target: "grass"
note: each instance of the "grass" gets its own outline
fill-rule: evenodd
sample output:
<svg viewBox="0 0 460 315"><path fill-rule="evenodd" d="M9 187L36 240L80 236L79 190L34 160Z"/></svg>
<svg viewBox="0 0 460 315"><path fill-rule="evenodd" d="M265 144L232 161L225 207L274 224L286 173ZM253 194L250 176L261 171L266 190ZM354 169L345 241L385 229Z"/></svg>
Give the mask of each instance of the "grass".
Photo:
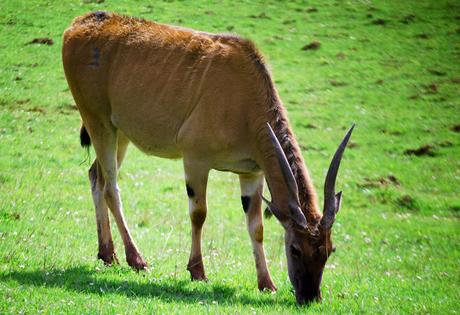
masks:
<svg viewBox="0 0 460 315"><path fill-rule="evenodd" d="M168 1L152 3L147 1L5 1L0 2L0 248L0 314L51 313L242 313L410 313L458 314L460 271L460 161L459 114L460 53L459 4L455 1L336 1L242 2ZM333 230L337 251L328 262L323 281L323 302L304 308L296 306L287 275L282 228L275 220L266 221L266 249L273 278L279 289L276 294L258 293L254 263L239 199L239 187L235 174L212 172L209 184L209 211L204 233L204 260L210 281L206 283L191 283L186 269L190 240L190 228L181 162L148 157L132 147L122 168L120 183L126 215L134 237L151 267L149 272L137 273L127 268L118 232L113 230L122 265L108 268L96 260L97 242L94 213L86 174L89 164L78 143L79 116L65 81L60 58L62 32L75 16L98 8L212 32L233 32L253 39L265 54L317 188L321 192L323 179L332 153L347 127L354 121L357 126L339 174L338 187L344 190L344 201ZM35 38L51 38L55 44L27 44ZM317 50L301 50L313 41L321 43Z"/></svg>

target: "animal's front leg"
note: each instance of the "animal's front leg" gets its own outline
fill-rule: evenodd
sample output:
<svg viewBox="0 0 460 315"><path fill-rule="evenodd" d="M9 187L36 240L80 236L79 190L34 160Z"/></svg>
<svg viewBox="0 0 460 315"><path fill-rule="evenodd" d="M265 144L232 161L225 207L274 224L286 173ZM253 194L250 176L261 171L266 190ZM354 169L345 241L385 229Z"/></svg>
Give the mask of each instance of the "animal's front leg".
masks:
<svg viewBox="0 0 460 315"><path fill-rule="evenodd" d="M184 165L186 184L186 189L189 200L189 213L191 221L192 239L191 251L187 268L191 275L191 280L207 280L202 259L201 246L202 227L205 220L207 211L206 194L206 188L209 171L209 168L201 163L188 160L184 157Z"/></svg>
<svg viewBox="0 0 460 315"><path fill-rule="evenodd" d="M263 234L264 230L262 218L261 201L261 195L263 191L263 185L264 177L260 174L255 175L240 175L241 197L243 207L246 217L248 230L251 240L257 272L258 286L259 290L264 291L262 290L276 291L277 289L272 280L267 266L263 243Z"/></svg>

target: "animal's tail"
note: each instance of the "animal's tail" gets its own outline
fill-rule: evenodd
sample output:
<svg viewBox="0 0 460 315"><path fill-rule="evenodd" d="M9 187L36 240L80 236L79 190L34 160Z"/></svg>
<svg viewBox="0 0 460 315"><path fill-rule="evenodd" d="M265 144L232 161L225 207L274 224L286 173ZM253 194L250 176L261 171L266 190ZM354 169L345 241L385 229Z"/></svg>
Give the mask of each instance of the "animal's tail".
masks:
<svg viewBox="0 0 460 315"><path fill-rule="evenodd" d="M85 148L89 148L91 145L91 140L89 135L84 125L82 124L80 131L80 142L82 147Z"/></svg>

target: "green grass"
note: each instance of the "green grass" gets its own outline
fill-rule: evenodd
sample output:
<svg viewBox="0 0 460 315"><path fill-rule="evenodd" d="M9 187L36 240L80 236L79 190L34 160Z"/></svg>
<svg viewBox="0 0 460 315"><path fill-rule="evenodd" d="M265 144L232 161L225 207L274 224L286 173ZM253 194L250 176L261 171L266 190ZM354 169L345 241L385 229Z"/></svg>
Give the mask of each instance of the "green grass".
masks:
<svg viewBox="0 0 460 315"><path fill-rule="evenodd" d="M171 1L160 2L140 1L23 1L4 0L0 4L0 314L75 313L129 314L134 313L314 313L407 313L456 314L460 297L460 136L452 128L460 123L459 85L460 81L460 6L457 1L333 1L245 2ZM86 174L89 166L78 139L80 119L64 77L60 56L62 32L75 16L98 8L212 32L233 32L253 39L266 56L318 191L322 192L322 182L332 153L347 127L354 121L357 126L339 174L338 187L344 190L344 201L333 230L337 251L328 262L323 281L323 302L304 308L296 306L287 275L282 229L276 220L266 221L266 250L272 275L279 289L276 294L258 293L254 263L239 199L239 187L236 175L212 172L209 184L209 211L204 230L204 260L210 282L192 283L186 270L190 241L190 228L181 162L148 157L131 147L121 173L120 183L127 218L134 237L151 267L148 273L137 273L127 268L118 232L112 228L122 265L108 268L96 260L97 244L95 217ZM431 144L434 156L406 155L404 151ZM53 39L54 45L26 44L39 36ZM318 50L301 50L314 39L322 43Z"/></svg>

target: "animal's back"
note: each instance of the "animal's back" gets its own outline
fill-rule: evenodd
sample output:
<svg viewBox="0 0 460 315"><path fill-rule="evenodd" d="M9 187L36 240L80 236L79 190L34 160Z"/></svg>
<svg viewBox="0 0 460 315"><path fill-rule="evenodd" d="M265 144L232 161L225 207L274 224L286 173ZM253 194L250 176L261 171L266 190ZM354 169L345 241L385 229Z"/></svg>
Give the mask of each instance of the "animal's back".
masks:
<svg viewBox="0 0 460 315"><path fill-rule="evenodd" d="M63 60L67 78L84 121L86 115L104 115L134 143L148 153L168 157L179 157L189 146L196 150L198 145L207 145L203 150L222 152L222 146L231 147L243 144L238 141L243 139L247 142L245 120L251 115L250 110L260 102L259 88L253 88L256 72L252 59L260 57L251 42L234 36L209 34L160 24L141 19L125 17L110 13L96 12L76 18L64 35Z"/></svg>

